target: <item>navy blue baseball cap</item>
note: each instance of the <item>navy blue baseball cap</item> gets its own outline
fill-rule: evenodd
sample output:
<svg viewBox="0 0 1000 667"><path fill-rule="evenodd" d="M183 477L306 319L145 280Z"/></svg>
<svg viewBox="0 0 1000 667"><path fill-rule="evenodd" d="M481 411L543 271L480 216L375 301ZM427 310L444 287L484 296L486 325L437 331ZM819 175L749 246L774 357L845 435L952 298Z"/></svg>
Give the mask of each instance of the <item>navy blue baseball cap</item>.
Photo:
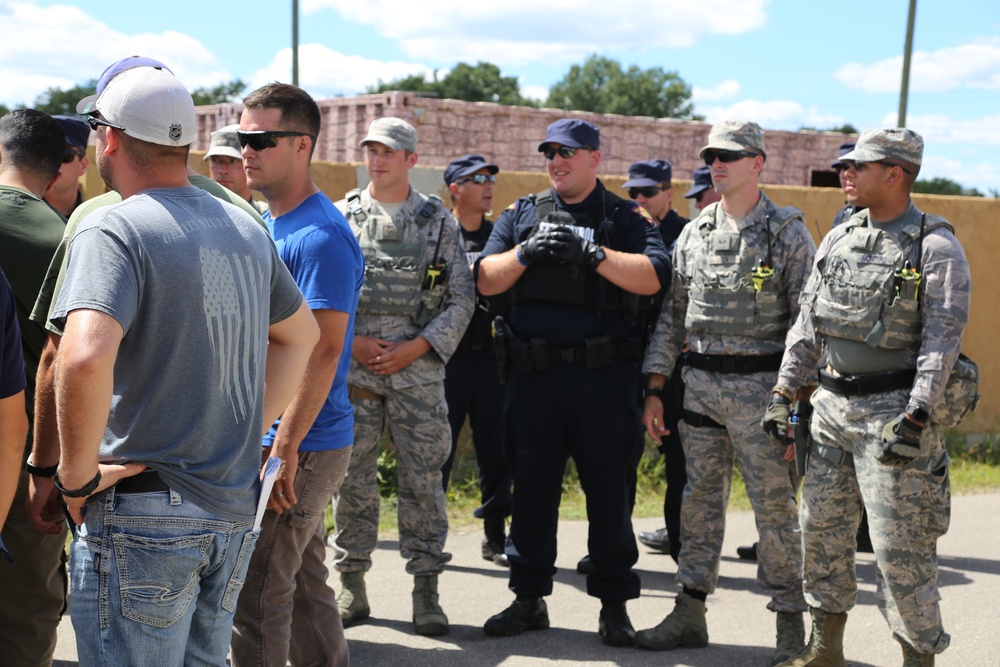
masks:
<svg viewBox="0 0 1000 667"><path fill-rule="evenodd" d="M708 166L702 166L695 170L693 176L694 181L693 185L684 195L685 198L694 198L702 192L712 188L713 184L711 176L711 168Z"/></svg>
<svg viewBox="0 0 1000 667"><path fill-rule="evenodd" d="M54 115L53 117L61 124L66 134L66 144L85 149L87 148L90 132L91 131L89 125L78 117L62 115Z"/></svg>
<svg viewBox="0 0 1000 667"><path fill-rule="evenodd" d="M91 113L94 109L94 104L111 80L120 73L136 67L153 67L165 70L173 74L172 70L161 62L152 58L135 55L120 60L107 67L99 78L95 94L84 98L78 103L76 109L77 113L84 115Z"/></svg>
<svg viewBox="0 0 1000 667"><path fill-rule="evenodd" d="M853 150L857 144L854 142L847 142L840 145L839 150L839 157L842 157ZM832 168L837 169L845 167L845 164L839 161L832 164Z"/></svg>
<svg viewBox="0 0 1000 667"><path fill-rule="evenodd" d="M633 163L629 168L629 179L623 184L622 188L643 187L651 187L658 186L662 183L669 183L672 178L672 164L666 159L654 159Z"/></svg>
<svg viewBox="0 0 1000 667"><path fill-rule="evenodd" d="M457 159L448 164L444 171L444 181L448 185L463 177L473 174L485 168L491 174L495 174L499 172L499 167L494 164L486 162L485 158L478 154L468 154Z"/></svg>
<svg viewBox="0 0 1000 667"><path fill-rule="evenodd" d="M592 149L599 149L600 139L600 131L598 127L584 120L569 118L564 118L551 123L547 129L545 140L539 144L538 151L542 152L545 146L551 142L573 148L588 147Z"/></svg>

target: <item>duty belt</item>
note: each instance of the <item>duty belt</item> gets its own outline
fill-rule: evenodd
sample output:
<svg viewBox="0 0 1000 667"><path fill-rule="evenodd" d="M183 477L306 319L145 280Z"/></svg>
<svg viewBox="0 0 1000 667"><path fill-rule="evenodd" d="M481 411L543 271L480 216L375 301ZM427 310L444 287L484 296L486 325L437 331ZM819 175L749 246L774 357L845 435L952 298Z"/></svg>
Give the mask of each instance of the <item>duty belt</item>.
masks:
<svg viewBox="0 0 1000 667"><path fill-rule="evenodd" d="M683 411L683 420L688 426L706 428L725 429L725 426L717 422L708 416L685 409Z"/></svg>
<svg viewBox="0 0 1000 667"><path fill-rule="evenodd" d="M763 355L708 355L691 352L685 354L686 365L696 369L712 372L731 374L745 374L765 372L775 372L780 369L783 353L778 353Z"/></svg>
<svg viewBox="0 0 1000 667"><path fill-rule="evenodd" d="M114 486L115 492L121 494L162 492L169 491L169 487L156 471L148 470L136 475L124 478Z"/></svg>
<svg viewBox="0 0 1000 667"><path fill-rule="evenodd" d="M888 392L911 387L916 374L915 370L911 369L859 375L834 375L825 370L821 369L819 375L820 385L832 392L845 396L862 396Z"/></svg>
<svg viewBox="0 0 1000 667"><path fill-rule="evenodd" d="M528 340L514 338L510 343L510 357L515 367L522 372L543 372L549 370L552 364L583 364L588 371L608 366L615 360L639 361L642 356L642 340L637 336L614 340L607 336L585 339L583 346L558 346L549 344L546 340L537 338Z"/></svg>
<svg viewBox="0 0 1000 667"><path fill-rule="evenodd" d="M834 465L839 466L845 463L851 463L853 460L853 455L849 451L823 445L812 441L811 445L812 453Z"/></svg>

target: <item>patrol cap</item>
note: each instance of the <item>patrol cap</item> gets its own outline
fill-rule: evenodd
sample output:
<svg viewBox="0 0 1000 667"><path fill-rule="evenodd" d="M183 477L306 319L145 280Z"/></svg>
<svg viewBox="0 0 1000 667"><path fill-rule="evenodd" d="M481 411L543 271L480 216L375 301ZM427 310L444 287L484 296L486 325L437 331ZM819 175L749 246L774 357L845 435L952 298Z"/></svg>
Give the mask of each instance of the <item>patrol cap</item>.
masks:
<svg viewBox="0 0 1000 667"><path fill-rule="evenodd" d="M61 124L66 134L66 144L81 148L86 149L88 144L90 129L89 125L84 121L77 117L62 115L54 115L53 117Z"/></svg>
<svg viewBox="0 0 1000 667"><path fill-rule="evenodd" d="M468 154L457 159L448 164L444 171L444 181L448 185L463 177L473 174L485 168L491 174L495 174L499 172L499 168L496 164L487 163L481 154Z"/></svg>
<svg viewBox="0 0 1000 667"><path fill-rule="evenodd" d="M762 129L757 123L750 121L723 121L713 126L709 132L707 145L700 150L699 157L704 157L705 152L711 149L736 151L749 150L757 152L766 158L764 138L764 133Z"/></svg>
<svg viewBox="0 0 1000 667"><path fill-rule="evenodd" d="M903 128L892 128L867 131L860 136L853 150L841 156L839 161L876 162L880 161L901 165L913 166L918 172L922 161L923 143L922 137L914 131Z"/></svg>
<svg viewBox="0 0 1000 667"><path fill-rule="evenodd" d="M415 153L417 148L417 134L415 128L404 120L394 117L385 117L374 120L369 126L367 136L360 142L359 146L363 147L368 143L380 143L394 150L405 150Z"/></svg>
<svg viewBox="0 0 1000 667"><path fill-rule="evenodd" d="M223 156L232 158L242 160L241 147L237 136L238 124L232 124L212 132L210 136L210 146L203 159L206 160L213 156Z"/></svg>
<svg viewBox="0 0 1000 667"><path fill-rule="evenodd" d="M855 148L855 142L847 142L840 145L839 150L839 155L842 157L849 152ZM842 168L844 165L839 160L831 165L834 169Z"/></svg>
<svg viewBox="0 0 1000 667"><path fill-rule="evenodd" d="M172 72L168 67L161 62L151 58L135 55L117 61L105 69L98 81L95 94L84 98L77 104L76 111L84 116L93 110L93 104L104 90L108 84L114 77L123 72L136 67L157 67Z"/></svg>
<svg viewBox="0 0 1000 667"><path fill-rule="evenodd" d="M685 198L695 198L702 192L713 188L713 182L711 176L711 168L708 166L703 166L696 169L693 174L694 184L684 195Z"/></svg>
<svg viewBox="0 0 1000 667"><path fill-rule="evenodd" d="M547 143L555 143L574 148L588 147L592 149L599 149L600 139L600 128L586 121L580 119L564 118L551 123L547 129L545 140L539 144L538 151L542 152Z"/></svg>
<svg viewBox="0 0 1000 667"><path fill-rule="evenodd" d="M629 168L629 178L622 186L623 188L644 187L653 187L658 186L662 183L669 183L672 178L672 165L667 159L654 159L653 160L641 161L631 164Z"/></svg>
<svg viewBox="0 0 1000 667"><path fill-rule="evenodd" d="M190 145L196 136L195 109L191 95L175 76L166 69L155 67L137 67L123 72L111 80L95 102L94 109L100 112L106 121L118 127L128 136L154 144L177 147Z"/></svg>

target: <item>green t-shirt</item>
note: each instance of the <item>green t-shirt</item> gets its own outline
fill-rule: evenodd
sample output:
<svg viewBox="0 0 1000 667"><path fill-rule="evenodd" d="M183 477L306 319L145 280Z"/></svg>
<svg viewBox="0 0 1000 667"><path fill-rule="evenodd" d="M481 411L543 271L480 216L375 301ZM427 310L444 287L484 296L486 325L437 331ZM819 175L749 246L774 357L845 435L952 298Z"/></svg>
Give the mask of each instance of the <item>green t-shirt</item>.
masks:
<svg viewBox="0 0 1000 667"><path fill-rule="evenodd" d="M53 332L61 335L61 331L49 323L50 308L55 304L62 287L65 274L66 250L80 223L85 217L99 208L122 202L118 192L110 191L86 201L76 208L61 232L61 239L51 258L51 262L45 275L30 314L30 320ZM232 203L247 212L266 230L266 225L256 209L236 194L207 177L199 174L193 174L188 177L190 184L204 190L218 199Z"/></svg>

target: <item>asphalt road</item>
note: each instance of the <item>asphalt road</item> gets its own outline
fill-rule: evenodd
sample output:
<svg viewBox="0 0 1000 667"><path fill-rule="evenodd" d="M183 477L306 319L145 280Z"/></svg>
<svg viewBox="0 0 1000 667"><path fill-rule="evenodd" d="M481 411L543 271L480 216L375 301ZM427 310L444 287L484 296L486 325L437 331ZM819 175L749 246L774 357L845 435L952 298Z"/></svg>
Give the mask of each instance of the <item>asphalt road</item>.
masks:
<svg viewBox="0 0 1000 667"><path fill-rule="evenodd" d="M769 665L774 643L774 615L766 610L767 599L755 589L756 565L736 559L736 546L753 543L756 533L751 512L730 512L718 590L708 600L709 647L658 653L636 648L605 648L596 632L600 602L585 595L585 578L575 573L575 563L586 551L587 522L562 522L559 527L560 555L553 594L547 600L552 628L511 638L490 638L481 631L486 618L506 607L514 599L507 587L506 571L480 558L480 533L471 532L450 534L447 547L455 556L440 580L441 604L451 620L451 633L439 639L416 636L412 628L410 595L413 579L405 574L396 540L384 540L374 555L374 566L366 578L373 618L347 630L352 666L429 667L501 667L587 665L711 667ZM943 616L953 644L937 661L938 666L994 667L1000 663L1000 624L997 620L1000 601L1000 493L954 498L951 530L938 542ZM858 557L859 590L857 607L849 614L844 649L849 665L886 667L901 664L901 653L876 605L874 559L867 553ZM673 607L675 563L667 556L641 548L637 569L643 581L642 598L629 603L629 613L637 630L657 624ZM55 667L77 666L72 630L68 616L61 625ZM657 529L657 519L636 520L636 531Z"/></svg>

